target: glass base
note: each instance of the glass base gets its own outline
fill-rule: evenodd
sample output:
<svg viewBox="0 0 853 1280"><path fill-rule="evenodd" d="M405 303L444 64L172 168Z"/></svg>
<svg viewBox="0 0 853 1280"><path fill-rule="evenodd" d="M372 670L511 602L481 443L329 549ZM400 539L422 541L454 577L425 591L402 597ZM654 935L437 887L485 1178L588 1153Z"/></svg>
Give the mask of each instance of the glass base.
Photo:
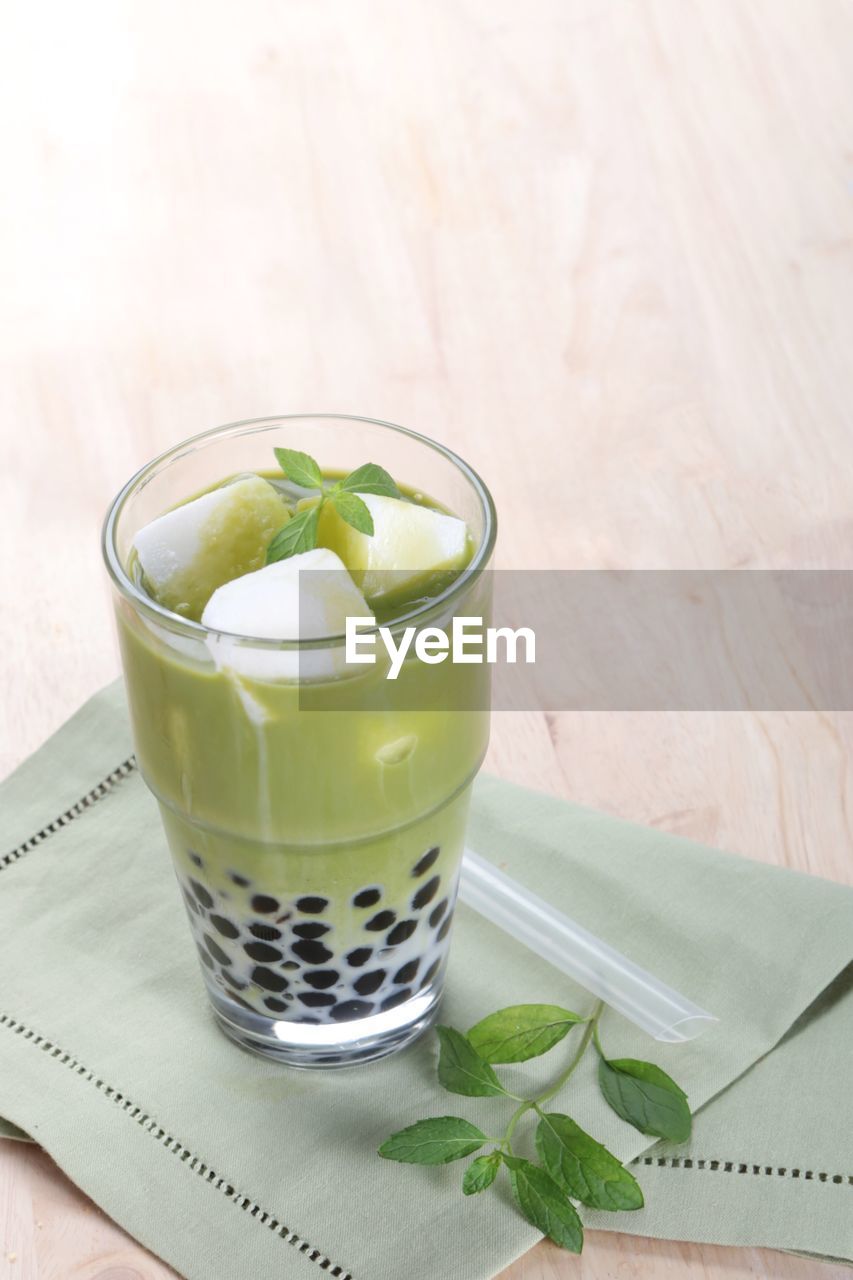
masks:
<svg viewBox="0 0 853 1280"><path fill-rule="evenodd" d="M236 1004L218 990L208 989L215 1016L220 1028L231 1040L252 1053L298 1068L339 1068L373 1061L404 1048L430 1027L437 1017L442 995L441 988L435 986L388 1011L342 1023L317 1025L266 1017Z"/></svg>

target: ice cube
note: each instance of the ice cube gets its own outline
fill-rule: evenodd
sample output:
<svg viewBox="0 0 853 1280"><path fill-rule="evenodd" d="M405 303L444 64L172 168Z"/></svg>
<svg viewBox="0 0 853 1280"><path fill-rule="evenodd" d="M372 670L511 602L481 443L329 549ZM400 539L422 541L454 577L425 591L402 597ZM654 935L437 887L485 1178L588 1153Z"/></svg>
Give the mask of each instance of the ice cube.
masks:
<svg viewBox="0 0 853 1280"><path fill-rule="evenodd" d="M155 519L138 531L134 539L134 546L147 583L158 602L174 612L197 621L212 592L224 583L262 567L269 542L290 518L284 502L273 486L256 474L238 479L188 502Z"/></svg>
<svg viewBox="0 0 853 1280"><path fill-rule="evenodd" d="M202 615L202 624L213 632L206 640L217 665L257 680L322 678L340 674L345 668L343 645L302 652L268 649L247 645L236 637L243 636L277 640L311 639L344 634L347 617L369 617L371 612L338 556L332 551L319 548L280 561L227 583L213 593ZM312 575L309 582L299 580L302 572Z"/></svg>
<svg viewBox="0 0 853 1280"><path fill-rule="evenodd" d="M368 599L378 599L385 595L409 592L437 572L465 567L469 555L468 527L463 520L411 502L383 496L366 494L361 496L372 516L375 531L371 537L354 529L335 512L332 503L325 503L320 519L319 542L339 554Z"/></svg>

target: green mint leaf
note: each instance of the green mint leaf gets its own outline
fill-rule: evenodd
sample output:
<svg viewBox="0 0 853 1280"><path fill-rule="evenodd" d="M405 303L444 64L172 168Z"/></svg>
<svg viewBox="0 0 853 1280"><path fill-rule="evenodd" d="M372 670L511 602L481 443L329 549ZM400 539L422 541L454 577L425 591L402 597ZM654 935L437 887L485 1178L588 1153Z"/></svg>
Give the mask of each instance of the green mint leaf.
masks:
<svg viewBox="0 0 853 1280"><path fill-rule="evenodd" d="M619 1116L644 1134L662 1137L674 1142L684 1142L689 1138L691 1131L691 1117L686 1094L667 1074L654 1064L634 1059L608 1060L602 1058L599 1063L599 1083L602 1094L609 1105Z"/></svg>
<svg viewBox="0 0 853 1280"><path fill-rule="evenodd" d="M494 1151L489 1155L477 1157L464 1173L462 1188L463 1192L466 1196L479 1193L491 1186L495 1179L501 1163L501 1152Z"/></svg>
<svg viewBox="0 0 853 1280"><path fill-rule="evenodd" d="M581 1129L570 1117L556 1113L542 1114L536 1133L536 1150L546 1169L558 1184L572 1197L593 1208L615 1211L640 1209L644 1202L642 1191L636 1180L615 1156Z"/></svg>
<svg viewBox="0 0 853 1280"><path fill-rule="evenodd" d="M462 1158L478 1150L487 1140L487 1136L465 1119L451 1116L423 1119L392 1135L379 1147L378 1154L383 1158L401 1162L428 1165L440 1165Z"/></svg>
<svg viewBox="0 0 853 1280"><path fill-rule="evenodd" d="M438 1027L437 1031L440 1039L441 1047L438 1069L439 1082L450 1092L466 1096L495 1096L506 1095L506 1091L489 1065L480 1058L463 1034L450 1027Z"/></svg>
<svg viewBox="0 0 853 1280"><path fill-rule="evenodd" d="M301 512L292 518L274 537L267 548L266 563L271 564L316 547L319 516L319 504Z"/></svg>
<svg viewBox="0 0 853 1280"><path fill-rule="evenodd" d="M342 490L350 492L364 493L395 498L402 498L400 491L389 473L376 464L367 463L346 476L341 485Z"/></svg>
<svg viewBox="0 0 853 1280"><path fill-rule="evenodd" d="M372 537L374 533L374 523L370 512L366 504L356 494L340 490L332 495L331 500L337 512L347 523L360 532Z"/></svg>
<svg viewBox="0 0 853 1280"><path fill-rule="evenodd" d="M283 448L275 448L274 452L277 460L285 476L295 484L299 486L311 489L322 489L323 485L322 473L316 460L305 452Z"/></svg>
<svg viewBox="0 0 853 1280"><path fill-rule="evenodd" d="M509 1169L513 1196L525 1217L544 1234L560 1246L574 1253L581 1253L583 1245L583 1227L577 1212L561 1188L545 1170L525 1160L515 1157L505 1156L504 1161Z"/></svg>
<svg viewBox="0 0 853 1280"><path fill-rule="evenodd" d="M526 1004L509 1007L486 1017L469 1030L467 1037L479 1056L488 1063L513 1063L522 1062L545 1053L562 1039L574 1025L583 1020L576 1014L557 1006L542 1004Z"/></svg>

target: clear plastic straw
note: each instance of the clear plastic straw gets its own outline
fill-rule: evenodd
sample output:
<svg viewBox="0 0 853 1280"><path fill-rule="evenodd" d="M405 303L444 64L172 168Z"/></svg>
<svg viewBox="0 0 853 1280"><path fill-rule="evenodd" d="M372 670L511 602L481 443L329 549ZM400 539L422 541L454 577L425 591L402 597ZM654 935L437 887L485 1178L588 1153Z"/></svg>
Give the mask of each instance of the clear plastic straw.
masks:
<svg viewBox="0 0 853 1280"><path fill-rule="evenodd" d="M682 996L508 876L468 848L463 859L459 895L462 901L658 1040L676 1044L694 1039L718 1019Z"/></svg>

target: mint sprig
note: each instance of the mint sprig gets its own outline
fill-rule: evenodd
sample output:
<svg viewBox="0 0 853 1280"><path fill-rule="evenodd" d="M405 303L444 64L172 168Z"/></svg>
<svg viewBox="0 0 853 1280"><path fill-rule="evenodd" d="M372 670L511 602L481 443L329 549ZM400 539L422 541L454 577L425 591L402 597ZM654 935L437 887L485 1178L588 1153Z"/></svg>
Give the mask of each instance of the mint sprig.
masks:
<svg viewBox="0 0 853 1280"><path fill-rule="evenodd" d="M305 489L318 491L318 499L309 507L297 513L272 540L267 548L266 563L270 564L317 547L320 512L328 501L346 523L367 536L374 536L374 525L370 510L359 494L365 494L401 498L401 492L389 474L377 464L367 463L353 471L341 480L329 483L325 481L318 463L311 455L298 450L279 447L274 449L276 459L284 475L294 484Z"/></svg>
<svg viewBox="0 0 853 1280"><path fill-rule="evenodd" d="M392 1135L378 1150L384 1158L407 1163L442 1164L479 1152L489 1142L493 1149L477 1155L463 1174L462 1191L467 1197L489 1190L502 1168L506 1169L515 1202L528 1221L563 1248L579 1254L583 1245L583 1226L574 1202L611 1212L639 1210L644 1204L641 1186L621 1161L580 1127L568 1114L547 1111L544 1106L566 1085L592 1043L600 1058L598 1082L604 1100L620 1117L644 1133L680 1142L690 1136L691 1120L686 1094L659 1066L636 1059L607 1059L598 1032L604 1005L600 1001L586 1018L554 1004L514 1005L483 1018L466 1035L451 1027L439 1027L438 1080L447 1091L471 1097L504 1097L518 1102L500 1138L491 1138L461 1117L439 1117L422 1120ZM564 1068L547 1088L531 1098L519 1098L504 1087L491 1063L521 1063L548 1051L582 1024L582 1036ZM529 1112L536 1116L535 1145L539 1163L521 1157L512 1146L518 1122Z"/></svg>

